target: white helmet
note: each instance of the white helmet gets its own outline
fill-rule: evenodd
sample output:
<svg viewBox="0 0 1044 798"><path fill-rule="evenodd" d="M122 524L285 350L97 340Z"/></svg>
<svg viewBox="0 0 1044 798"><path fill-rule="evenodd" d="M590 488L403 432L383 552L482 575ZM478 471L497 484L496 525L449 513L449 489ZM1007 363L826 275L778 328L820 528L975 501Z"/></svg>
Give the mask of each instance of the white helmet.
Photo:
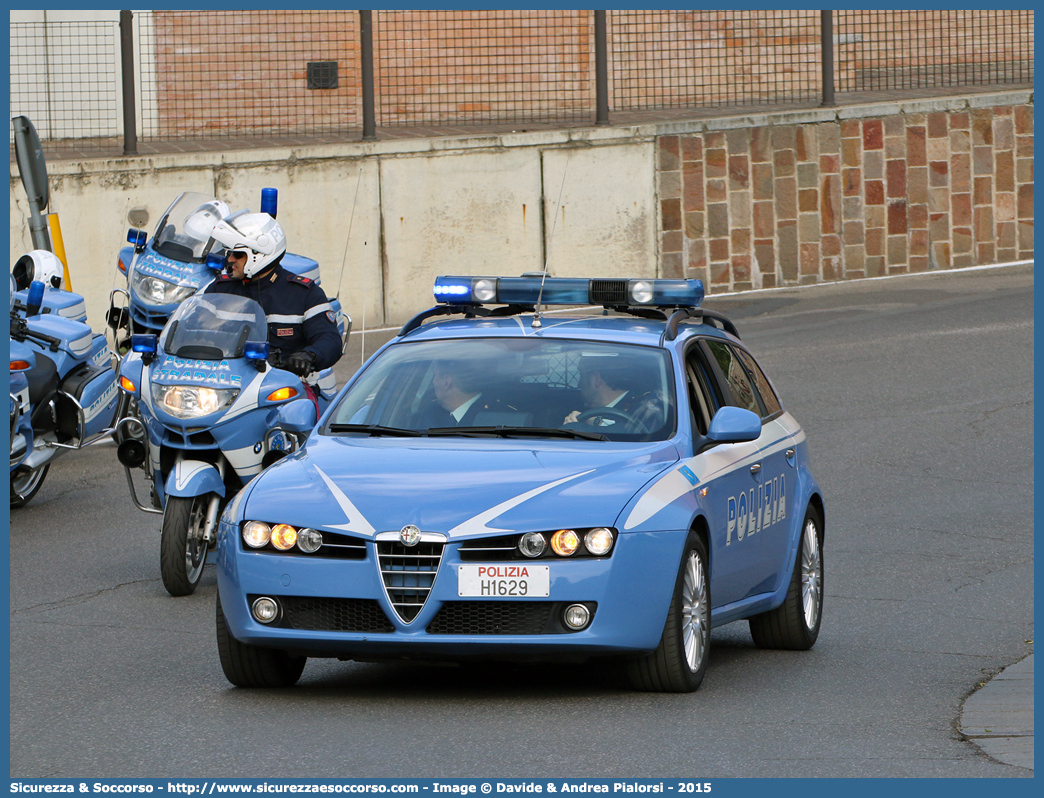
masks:
<svg viewBox="0 0 1044 798"><path fill-rule="evenodd" d="M61 289L63 284L64 267L60 259L51 252L38 249L20 257L13 267L13 275L19 291L28 288L32 281L41 281L48 288Z"/></svg>
<svg viewBox="0 0 1044 798"><path fill-rule="evenodd" d="M213 238L227 249L247 253L247 262L244 268L244 277L251 278L280 259L286 250L286 236L280 225L268 213L248 213L224 220L215 225L212 234Z"/></svg>
<svg viewBox="0 0 1044 798"><path fill-rule="evenodd" d="M226 203L220 200L214 200L201 205L186 217L183 226L184 234L198 241L205 242L211 237L214 226L222 219L230 214L230 208Z"/></svg>

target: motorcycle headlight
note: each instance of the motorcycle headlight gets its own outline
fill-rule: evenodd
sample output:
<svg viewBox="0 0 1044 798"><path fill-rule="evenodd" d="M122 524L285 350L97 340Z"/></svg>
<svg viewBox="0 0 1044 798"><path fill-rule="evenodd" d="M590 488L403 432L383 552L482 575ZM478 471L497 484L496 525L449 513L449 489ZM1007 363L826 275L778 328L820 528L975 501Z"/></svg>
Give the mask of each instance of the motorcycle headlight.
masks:
<svg viewBox="0 0 1044 798"><path fill-rule="evenodd" d="M239 389L218 389L202 387L173 385L160 385L152 384L152 395L154 403L167 413L179 419L189 419L202 417L222 410L230 406L238 395Z"/></svg>
<svg viewBox="0 0 1044 798"><path fill-rule="evenodd" d="M136 295L145 303L155 305L165 305L173 303L180 303L196 292L196 286L181 286L159 278L139 273L134 275L133 288Z"/></svg>

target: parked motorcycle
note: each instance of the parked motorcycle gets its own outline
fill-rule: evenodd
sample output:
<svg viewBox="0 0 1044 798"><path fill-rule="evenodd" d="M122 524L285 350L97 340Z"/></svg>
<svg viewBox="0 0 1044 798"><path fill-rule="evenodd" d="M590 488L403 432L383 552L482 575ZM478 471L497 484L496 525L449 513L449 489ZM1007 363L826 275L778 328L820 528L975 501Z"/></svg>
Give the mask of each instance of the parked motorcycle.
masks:
<svg viewBox="0 0 1044 798"><path fill-rule="evenodd" d="M215 542L218 517L226 502L266 466L298 448L318 420L316 405L308 398L299 376L269 364L268 327L265 313L255 300L227 294L197 294L177 308L161 335L135 335L120 368L120 391L137 400L127 406L134 410L116 422L121 443L116 454L125 468L132 501L142 511L163 515L161 542L161 573L164 586L172 596L192 594L200 580L209 550ZM139 500L131 470L141 468L150 491L146 503ZM333 395L319 391L319 413L324 409Z"/></svg>
<svg viewBox="0 0 1044 798"><path fill-rule="evenodd" d="M103 334L94 335L87 324L78 320L83 304L82 295L46 288L42 282L34 281L26 289L18 290L12 277L10 344L11 396L11 507L20 507L32 499L42 486L53 458L66 451L80 449L111 433L117 402L116 378Z"/></svg>

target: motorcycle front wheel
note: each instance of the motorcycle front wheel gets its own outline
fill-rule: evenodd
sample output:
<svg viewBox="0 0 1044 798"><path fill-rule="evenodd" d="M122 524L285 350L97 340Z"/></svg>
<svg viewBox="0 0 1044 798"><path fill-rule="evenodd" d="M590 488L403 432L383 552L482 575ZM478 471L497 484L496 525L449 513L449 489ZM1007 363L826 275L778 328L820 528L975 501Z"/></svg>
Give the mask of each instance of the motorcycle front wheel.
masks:
<svg viewBox="0 0 1044 798"><path fill-rule="evenodd" d="M168 497L164 511L161 540L161 574L164 587L173 596L184 596L193 593L202 576L207 554L207 543L203 537L207 510L211 494L193 497Z"/></svg>
<svg viewBox="0 0 1044 798"><path fill-rule="evenodd" d="M34 497L41 487L48 472L50 463L41 468L31 471L13 472L11 476L10 497L10 507L22 507Z"/></svg>

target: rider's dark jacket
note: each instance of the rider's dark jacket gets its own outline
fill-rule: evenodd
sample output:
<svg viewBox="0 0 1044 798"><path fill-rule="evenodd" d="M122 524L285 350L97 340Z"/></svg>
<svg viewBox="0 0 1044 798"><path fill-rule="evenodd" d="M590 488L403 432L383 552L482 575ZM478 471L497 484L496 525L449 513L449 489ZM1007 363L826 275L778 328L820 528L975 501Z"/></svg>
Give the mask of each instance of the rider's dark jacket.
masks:
<svg viewBox="0 0 1044 798"><path fill-rule="evenodd" d="M247 297L258 302L267 316L270 350L277 350L285 356L303 350L316 354L316 371L331 366L340 359L342 342L335 321L335 314L323 290L313 280L296 275L277 265L257 276L241 280L222 274L205 289L205 293L224 293Z"/></svg>

